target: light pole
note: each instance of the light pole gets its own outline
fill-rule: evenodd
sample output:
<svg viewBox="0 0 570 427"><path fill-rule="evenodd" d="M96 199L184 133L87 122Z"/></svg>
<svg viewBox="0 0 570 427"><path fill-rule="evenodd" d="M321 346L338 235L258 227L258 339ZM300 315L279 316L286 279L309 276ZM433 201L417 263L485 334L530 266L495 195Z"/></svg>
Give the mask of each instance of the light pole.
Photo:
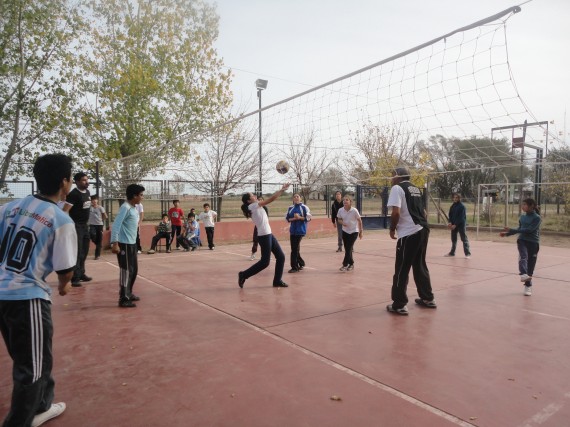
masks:
<svg viewBox="0 0 570 427"><path fill-rule="evenodd" d="M259 163L259 177L258 196L262 196L262 115L261 111L262 105L262 99L261 94L262 90L267 89L268 80L258 79L255 82L257 90L257 95L259 102Z"/></svg>

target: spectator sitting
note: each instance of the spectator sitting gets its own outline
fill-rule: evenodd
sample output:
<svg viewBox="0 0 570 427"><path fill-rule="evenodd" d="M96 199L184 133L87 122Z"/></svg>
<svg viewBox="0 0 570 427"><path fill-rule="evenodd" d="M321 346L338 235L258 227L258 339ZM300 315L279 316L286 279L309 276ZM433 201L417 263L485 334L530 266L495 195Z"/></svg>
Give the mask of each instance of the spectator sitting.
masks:
<svg viewBox="0 0 570 427"><path fill-rule="evenodd" d="M146 253L151 254L155 253L156 246L160 239L165 238L166 240L166 253L171 253L171 236L172 228L168 214L163 214L161 222L155 227L156 233L152 240L150 250Z"/></svg>
<svg viewBox="0 0 570 427"><path fill-rule="evenodd" d="M193 252L198 246L194 241L196 234L195 234L197 229L199 235L199 227L197 221L195 221L195 216L193 213L189 213L187 219L184 223L182 234L177 238L177 242L183 247L185 251L190 251L190 247Z"/></svg>

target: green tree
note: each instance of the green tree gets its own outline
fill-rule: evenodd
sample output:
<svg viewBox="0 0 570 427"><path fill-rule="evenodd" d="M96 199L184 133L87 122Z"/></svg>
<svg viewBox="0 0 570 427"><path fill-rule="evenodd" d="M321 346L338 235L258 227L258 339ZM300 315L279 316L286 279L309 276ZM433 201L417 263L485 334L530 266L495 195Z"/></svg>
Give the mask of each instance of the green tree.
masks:
<svg viewBox="0 0 570 427"><path fill-rule="evenodd" d="M79 11L64 0L2 0L0 6L0 104L0 183L10 176L16 177L29 174L30 166L38 155L49 151L72 152L79 158L84 147L79 144L76 135L78 124L75 114L77 92L74 86L75 63L74 49L84 27Z"/></svg>
<svg viewBox="0 0 570 427"><path fill-rule="evenodd" d="M543 187L546 196L555 200L558 206L563 203L565 214L570 214L570 148L564 145L563 147L550 150L546 157L544 173L544 182L553 183Z"/></svg>
<svg viewBox="0 0 570 427"><path fill-rule="evenodd" d="M106 174L112 173L123 182L142 178L163 167L166 163L184 160L190 155L189 142L195 140L195 135L219 122L231 103L230 81L231 73L222 71L223 64L213 46L218 34L218 18L214 7L199 0L92 0L88 2L93 18L93 25L89 45L84 54L85 76L83 87L86 93L83 114L86 138L97 146L93 157L107 161L129 157L128 161L117 162L114 169L107 167Z"/></svg>

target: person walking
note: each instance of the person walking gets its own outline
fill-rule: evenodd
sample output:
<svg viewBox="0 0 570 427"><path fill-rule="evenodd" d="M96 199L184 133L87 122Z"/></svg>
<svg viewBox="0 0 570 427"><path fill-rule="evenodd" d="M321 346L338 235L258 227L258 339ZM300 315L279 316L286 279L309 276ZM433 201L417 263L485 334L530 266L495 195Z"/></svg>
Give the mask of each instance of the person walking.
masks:
<svg viewBox="0 0 570 427"><path fill-rule="evenodd" d="M62 154L45 154L36 160L32 172L37 183L38 194L17 200L0 207L0 233L1 238L0 257L0 328L8 353L13 361L12 372L13 386L10 407L2 425L6 427L38 426L63 413L66 408L65 402L54 403L55 382L52 377L53 357L53 325L51 311L51 288L45 278L55 270L57 274L59 296L64 296L69 292L71 279L77 262L77 236L73 220L57 206L57 201L64 200L71 186L71 176L72 166L70 158Z"/></svg>
<svg viewBox="0 0 570 427"><path fill-rule="evenodd" d="M502 237L518 234L517 247L519 254L519 267L520 279L524 284L524 296L532 296L532 279L537 260L537 256L539 251L540 233L541 218L535 200L531 198L523 200L521 207L523 212L519 219L519 227L515 229L506 227L503 232L498 234Z"/></svg>
<svg viewBox="0 0 570 427"><path fill-rule="evenodd" d="M335 225L337 229L337 240L338 246L336 252L342 252L343 248L342 228L341 224L337 222L337 217L339 209L343 208L343 200L341 191L336 191L334 200L331 206L331 217L333 225Z"/></svg>
<svg viewBox="0 0 570 427"><path fill-rule="evenodd" d="M342 239L344 246L345 253L342 266L341 266L340 271L351 271L354 269L353 248L357 238L362 239L363 231L363 226L360 214L356 208L352 207L352 199L349 195L345 195L343 199L343 208L338 210L336 220L342 227Z"/></svg>
<svg viewBox="0 0 570 427"><path fill-rule="evenodd" d="M290 184L286 182L282 188L266 200L258 201L257 196L252 193L243 193L241 210L246 218L251 218L258 230L258 240L261 251L261 259L246 270L238 272L238 285L242 289L246 280L268 267L270 263L271 254L272 252L276 259L275 271L273 281L273 287L289 287L282 279L283 269L284 271L285 256L276 237L272 233L267 214L263 208L281 196L285 190L289 188Z"/></svg>
<svg viewBox="0 0 570 427"><path fill-rule="evenodd" d="M291 268L287 273L296 273L302 270L305 266L305 262L301 256L300 251L300 244L302 239L306 234L307 228L307 224L311 219L310 209L301 201L301 197L297 192L293 196L293 204L288 208L285 219L290 223L290 236L291 256L290 260Z"/></svg>
<svg viewBox="0 0 570 427"><path fill-rule="evenodd" d="M72 282L72 287L82 287L81 282L88 282L93 279L86 275L85 263L89 250L90 242L90 238L88 222L90 214L91 203L88 178L87 174L83 172L78 172L73 177L76 187L67 196L66 201L72 205L69 211L69 215L74 222L77 236L77 256L76 267L73 275Z"/></svg>
<svg viewBox="0 0 570 427"><path fill-rule="evenodd" d="M453 202L449 210L448 221L448 227L451 231L451 240L452 244L450 252L444 255L447 257L453 257L455 254L457 243L457 235L459 235L463 244L463 247L465 258L469 259L471 255L469 241L466 232L466 209L464 205L461 201L461 196L457 193L453 193Z"/></svg>
<svg viewBox="0 0 570 427"><path fill-rule="evenodd" d="M393 303L386 306L388 312L403 315L408 315L407 302L408 304L407 289L410 269L413 269L413 275L419 297L415 301L419 306L436 309L437 305L432 291L430 275L426 262L426 254L430 230L428 224L421 191L410 182L410 173L406 167L397 167L392 174L392 186L387 205L392 208L390 230L390 237L395 240L397 231L396 259L391 294Z"/></svg>
<svg viewBox="0 0 570 427"><path fill-rule="evenodd" d="M91 241L96 245L94 259L96 260L100 258L102 246L103 231L104 225L104 221L107 220L107 215L104 208L99 205L99 198L96 194L91 197L91 203L89 221L88 221L90 236Z"/></svg>
<svg viewBox="0 0 570 427"><path fill-rule="evenodd" d="M113 223L110 240L113 253L117 255L120 272L119 281L119 297L118 306L124 308L131 308L136 307L135 301L139 301L141 298L132 293L133 288L138 272L138 253L136 243L136 238L139 221L139 214L135 206L141 202L144 196L145 187L137 184L129 184L126 189L126 202L122 204L116 217Z"/></svg>

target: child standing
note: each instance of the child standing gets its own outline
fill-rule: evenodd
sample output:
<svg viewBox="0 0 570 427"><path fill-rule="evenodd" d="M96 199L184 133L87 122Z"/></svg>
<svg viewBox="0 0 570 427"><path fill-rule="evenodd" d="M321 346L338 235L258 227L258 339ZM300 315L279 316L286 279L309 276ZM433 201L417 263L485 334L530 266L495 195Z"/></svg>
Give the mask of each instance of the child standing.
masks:
<svg viewBox="0 0 570 427"><path fill-rule="evenodd" d="M300 251L300 244L302 239L306 234L307 226L307 222L311 220L311 216L309 208L301 202L301 197L297 192L293 196L293 205L289 207L286 215L286 219L290 224L291 268L288 272L291 273L297 273L305 267L305 262L301 256Z"/></svg>
<svg viewBox="0 0 570 427"><path fill-rule="evenodd" d="M104 221L108 218L104 208L99 205L99 197L96 195L91 195L91 201L90 214L88 222L91 241L96 245L95 251L95 255L94 260L100 259L101 251Z"/></svg>
<svg viewBox="0 0 570 427"><path fill-rule="evenodd" d="M206 202L203 206L204 210L199 216L199 220L203 222L206 232L208 242L208 246L210 250L214 250L215 245L214 242L214 228L215 222L217 218L217 213L210 209L210 205Z"/></svg>
<svg viewBox="0 0 570 427"><path fill-rule="evenodd" d="M339 271L350 271L354 269L354 262L352 254L354 245L357 238L362 239L363 227L361 217L357 209L352 206L352 198L346 194L343 199L343 205L344 207L338 210L336 219L342 226L343 233L342 236L345 252L343 264Z"/></svg>
<svg viewBox="0 0 570 427"><path fill-rule="evenodd" d="M519 227L515 229L505 227L504 231L499 234L502 237L518 234L517 246L519 254L519 270L521 282L524 282L524 296L532 296L532 278L536 263L539 250L540 231L541 219L534 199L529 198L524 200L521 207L523 212L519 219Z"/></svg>
<svg viewBox="0 0 570 427"><path fill-rule="evenodd" d="M180 250L182 249L177 239L177 237L181 235L182 228L184 216L184 214L180 206L180 200L173 200L173 207L169 209L168 214L172 226L171 233L171 241L176 238L176 249Z"/></svg>
<svg viewBox="0 0 570 427"><path fill-rule="evenodd" d="M157 243L162 238L166 238L166 253L170 253L171 244L172 228L170 220L168 214L163 214L161 222L155 227L156 233L152 240L150 250L146 253L150 254L154 254Z"/></svg>

